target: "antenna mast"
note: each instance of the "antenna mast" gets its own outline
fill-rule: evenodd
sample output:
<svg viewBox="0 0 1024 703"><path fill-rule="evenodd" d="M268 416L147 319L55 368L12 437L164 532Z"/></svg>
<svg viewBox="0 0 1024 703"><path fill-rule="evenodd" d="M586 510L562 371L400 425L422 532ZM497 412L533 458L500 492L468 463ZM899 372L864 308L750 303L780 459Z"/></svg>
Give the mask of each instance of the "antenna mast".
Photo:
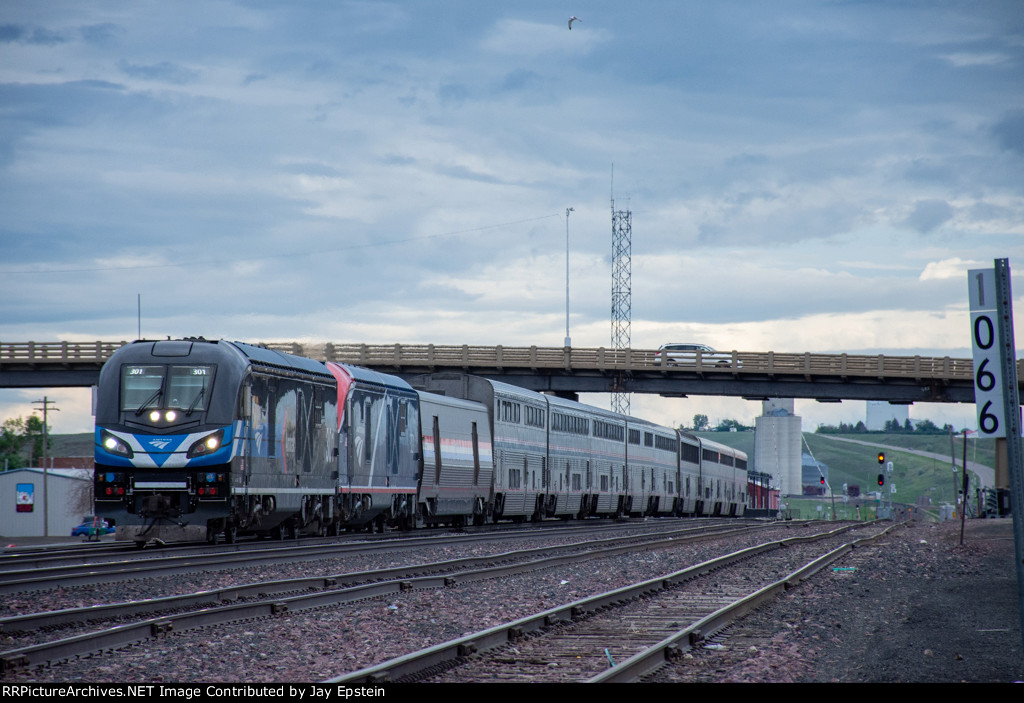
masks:
<svg viewBox="0 0 1024 703"><path fill-rule="evenodd" d="M610 200L612 217L612 245L613 251L611 305L611 347L615 350L630 349L631 297L631 210L615 210L614 199L614 164L612 164ZM624 377L619 375L612 389L611 410L623 414L628 414L630 409L630 395L623 390Z"/></svg>

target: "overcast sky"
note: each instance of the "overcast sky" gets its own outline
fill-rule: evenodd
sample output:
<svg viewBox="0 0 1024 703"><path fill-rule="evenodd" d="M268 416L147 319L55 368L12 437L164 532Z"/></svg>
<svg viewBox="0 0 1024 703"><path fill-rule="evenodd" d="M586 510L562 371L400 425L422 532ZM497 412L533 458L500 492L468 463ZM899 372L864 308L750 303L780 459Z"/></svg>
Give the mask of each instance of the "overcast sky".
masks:
<svg viewBox="0 0 1024 703"><path fill-rule="evenodd" d="M130 340L141 334L237 339L561 346L565 332L565 210L569 208L572 345L610 345L612 170L616 208L632 210L632 347L652 349L665 342L697 341L722 349L971 356L965 272L1008 257L1014 272L1018 329L1024 295L1024 10L1021 2L656 1L419 2L3 1L0 10L0 341ZM633 413L666 424L689 423L696 412L753 423L760 404L708 398L633 398ZM57 399L56 432L90 431L88 390L0 391L0 418L27 414L42 395ZM797 403L804 425L864 419L864 403ZM911 417L973 424L973 405L912 407Z"/></svg>

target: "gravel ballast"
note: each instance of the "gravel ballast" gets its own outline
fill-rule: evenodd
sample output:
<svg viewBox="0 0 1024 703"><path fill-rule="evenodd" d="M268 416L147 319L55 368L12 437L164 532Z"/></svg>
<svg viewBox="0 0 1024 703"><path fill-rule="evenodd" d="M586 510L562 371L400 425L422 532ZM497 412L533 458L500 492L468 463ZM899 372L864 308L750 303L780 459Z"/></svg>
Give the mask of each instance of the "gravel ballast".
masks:
<svg viewBox="0 0 1024 703"><path fill-rule="evenodd" d="M875 546L859 549L822 576L803 584L734 626L707 646L691 653L678 666L664 670L654 680L664 682L1012 682L1024 679L1024 659L1019 616L1012 522L1004 519L967 521L963 547L960 543L960 522L911 524Z"/></svg>
<svg viewBox="0 0 1024 703"><path fill-rule="evenodd" d="M916 524L896 530L876 545L858 549L827 571L753 614L653 679L662 682L878 682L1015 681L1024 676L1010 520L968 522L964 547L959 545L960 523ZM416 591L349 606L177 634L115 652L7 678L56 682L290 682L319 681L559 604L643 578L657 576L744 546L785 535L762 535L732 541L714 540L663 552L644 552L436 591ZM232 578L224 572L206 577L205 588ZM74 594L35 594L35 602L63 599ZM336 565L322 564L327 571L337 571Z"/></svg>

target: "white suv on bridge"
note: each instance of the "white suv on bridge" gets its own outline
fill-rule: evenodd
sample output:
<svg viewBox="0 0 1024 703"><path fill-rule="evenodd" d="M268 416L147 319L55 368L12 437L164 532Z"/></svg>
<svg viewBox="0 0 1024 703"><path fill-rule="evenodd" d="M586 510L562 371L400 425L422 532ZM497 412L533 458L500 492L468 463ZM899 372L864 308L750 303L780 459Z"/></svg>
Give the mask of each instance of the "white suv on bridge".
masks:
<svg viewBox="0 0 1024 703"><path fill-rule="evenodd" d="M696 362L698 351L700 354L702 363L712 363L718 366L730 365L732 356L730 352L719 352L708 345L693 343L671 343L661 345L655 354L655 363L661 363L663 354L665 358L665 363L674 365L679 364L691 364Z"/></svg>

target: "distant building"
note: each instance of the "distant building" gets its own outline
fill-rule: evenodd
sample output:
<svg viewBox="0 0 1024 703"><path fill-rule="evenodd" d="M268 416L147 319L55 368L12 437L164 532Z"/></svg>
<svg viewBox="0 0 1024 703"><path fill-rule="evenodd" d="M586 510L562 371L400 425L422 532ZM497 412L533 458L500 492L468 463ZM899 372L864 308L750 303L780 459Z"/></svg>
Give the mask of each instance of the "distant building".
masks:
<svg viewBox="0 0 1024 703"><path fill-rule="evenodd" d="M762 402L762 415L755 419L755 429L754 468L758 472L770 474L774 477L781 495L800 495L802 491L801 470L801 418L794 414L794 399L770 399Z"/></svg>
<svg viewBox="0 0 1024 703"><path fill-rule="evenodd" d="M92 472L79 469L49 469L45 472L38 468L22 468L0 472L0 537L5 538L36 536L70 537L71 530L82 522L83 517L92 513ZM44 529L44 512L48 529Z"/></svg>
<svg viewBox="0 0 1024 703"><path fill-rule="evenodd" d="M748 486L747 491L748 499L745 515L752 517L777 517L779 508L779 492L777 488L772 488L772 475L758 472L751 470L748 474Z"/></svg>
<svg viewBox="0 0 1024 703"><path fill-rule="evenodd" d="M909 405L893 405L885 401L867 401L866 416L866 426L869 431L881 431L885 429L885 425L892 420L896 420L902 428L909 418Z"/></svg>

